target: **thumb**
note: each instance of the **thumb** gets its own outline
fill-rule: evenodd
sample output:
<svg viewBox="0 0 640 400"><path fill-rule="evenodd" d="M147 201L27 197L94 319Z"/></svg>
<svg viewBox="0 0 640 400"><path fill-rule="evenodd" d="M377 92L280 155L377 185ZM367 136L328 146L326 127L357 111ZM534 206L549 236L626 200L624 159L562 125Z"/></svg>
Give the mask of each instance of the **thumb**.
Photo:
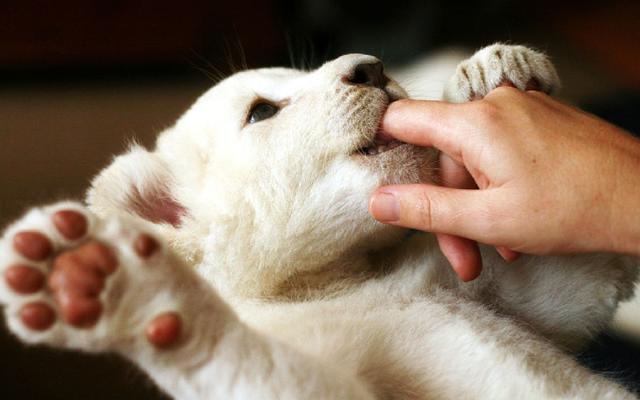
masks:
<svg viewBox="0 0 640 400"><path fill-rule="evenodd" d="M369 211L374 218L384 223L436 233L444 233L468 238L489 244L495 243L499 239L496 235L500 230L498 226L499 220L491 212L499 202L499 197L494 194L496 189L482 190L457 189L425 184L414 184L412 185L395 185L379 188L372 196L369 203Z"/></svg>

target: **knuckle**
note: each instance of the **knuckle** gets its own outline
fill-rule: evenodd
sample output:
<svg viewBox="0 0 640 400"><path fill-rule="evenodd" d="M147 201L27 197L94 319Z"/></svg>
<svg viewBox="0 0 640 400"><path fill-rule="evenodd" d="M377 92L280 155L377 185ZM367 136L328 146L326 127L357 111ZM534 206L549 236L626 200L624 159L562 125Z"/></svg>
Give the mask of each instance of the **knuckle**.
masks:
<svg viewBox="0 0 640 400"><path fill-rule="evenodd" d="M493 126L499 123L502 118L502 110L500 106L495 102L490 99L486 98L481 101L478 101L477 104L475 116L479 121L475 121L488 126Z"/></svg>
<svg viewBox="0 0 640 400"><path fill-rule="evenodd" d="M502 105L504 104L508 104L510 109L513 104L519 104L525 95L523 91L512 85L514 84L508 81L511 85L505 84L498 87L491 91L484 99L487 106L487 112L498 111L501 113L506 111Z"/></svg>
<svg viewBox="0 0 640 400"><path fill-rule="evenodd" d="M426 191L422 190L418 192L416 206L416 221L421 229L428 231L433 230L433 202L431 197Z"/></svg>

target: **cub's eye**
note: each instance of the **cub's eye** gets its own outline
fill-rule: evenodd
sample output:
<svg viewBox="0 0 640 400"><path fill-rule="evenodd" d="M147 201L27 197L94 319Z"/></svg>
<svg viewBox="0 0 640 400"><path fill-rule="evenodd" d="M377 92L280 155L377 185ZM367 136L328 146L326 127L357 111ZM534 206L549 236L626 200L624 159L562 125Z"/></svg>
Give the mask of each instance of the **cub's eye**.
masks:
<svg viewBox="0 0 640 400"><path fill-rule="evenodd" d="M247 121L248 124L252 124L272 117L279 111L278 107L270 103L262 102L258 102L252 107L249 113Z"/></svg>

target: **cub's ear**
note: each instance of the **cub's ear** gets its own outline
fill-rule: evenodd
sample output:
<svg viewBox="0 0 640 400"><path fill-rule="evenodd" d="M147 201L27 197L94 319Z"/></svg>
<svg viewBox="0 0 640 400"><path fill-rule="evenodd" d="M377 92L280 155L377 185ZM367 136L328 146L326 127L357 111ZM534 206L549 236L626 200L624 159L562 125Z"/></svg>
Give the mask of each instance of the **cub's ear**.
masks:
<svg viewBox="0 0 640 400"><path fill-rule="evenodd" d="M172 195L173 177L163 160L156 155L139 146L135 145L130 148L128 152L115 158L112 163L95 177L87 194L87 202L91 209L101 216L126 213L140 217L151 222L169 224L175 227L180 227L182 218L186 215L186 210Z"/></svg>

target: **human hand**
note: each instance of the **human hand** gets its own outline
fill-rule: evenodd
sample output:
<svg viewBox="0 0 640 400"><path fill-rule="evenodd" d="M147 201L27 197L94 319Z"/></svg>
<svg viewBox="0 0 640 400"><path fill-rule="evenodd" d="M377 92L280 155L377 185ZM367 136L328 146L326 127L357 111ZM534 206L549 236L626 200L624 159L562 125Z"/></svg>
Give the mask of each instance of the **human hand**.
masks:
<svg viewBox="0 0 640 400"><path fill-rule="evenodd" d="M482 100L459 104L425 101L400 100L391 104L384 118L382 128L384 132L402 141L423 146L434 146L442 151L441 164L443 182L461 189L424 184L416 185L396 185L379 188L372 197L369 208L372 215L382 222L438 233L441 247L462 279L474 279L480 272L480 258L475 244L450 235L454 235L520 252L537 254L601 251L640 254L640 142L620 129L593 116L561 103L542 93L533 91L522 92L510 87L502 87L491 92ZM503 255L509 258L515 253L502 250Z"/></svg>

